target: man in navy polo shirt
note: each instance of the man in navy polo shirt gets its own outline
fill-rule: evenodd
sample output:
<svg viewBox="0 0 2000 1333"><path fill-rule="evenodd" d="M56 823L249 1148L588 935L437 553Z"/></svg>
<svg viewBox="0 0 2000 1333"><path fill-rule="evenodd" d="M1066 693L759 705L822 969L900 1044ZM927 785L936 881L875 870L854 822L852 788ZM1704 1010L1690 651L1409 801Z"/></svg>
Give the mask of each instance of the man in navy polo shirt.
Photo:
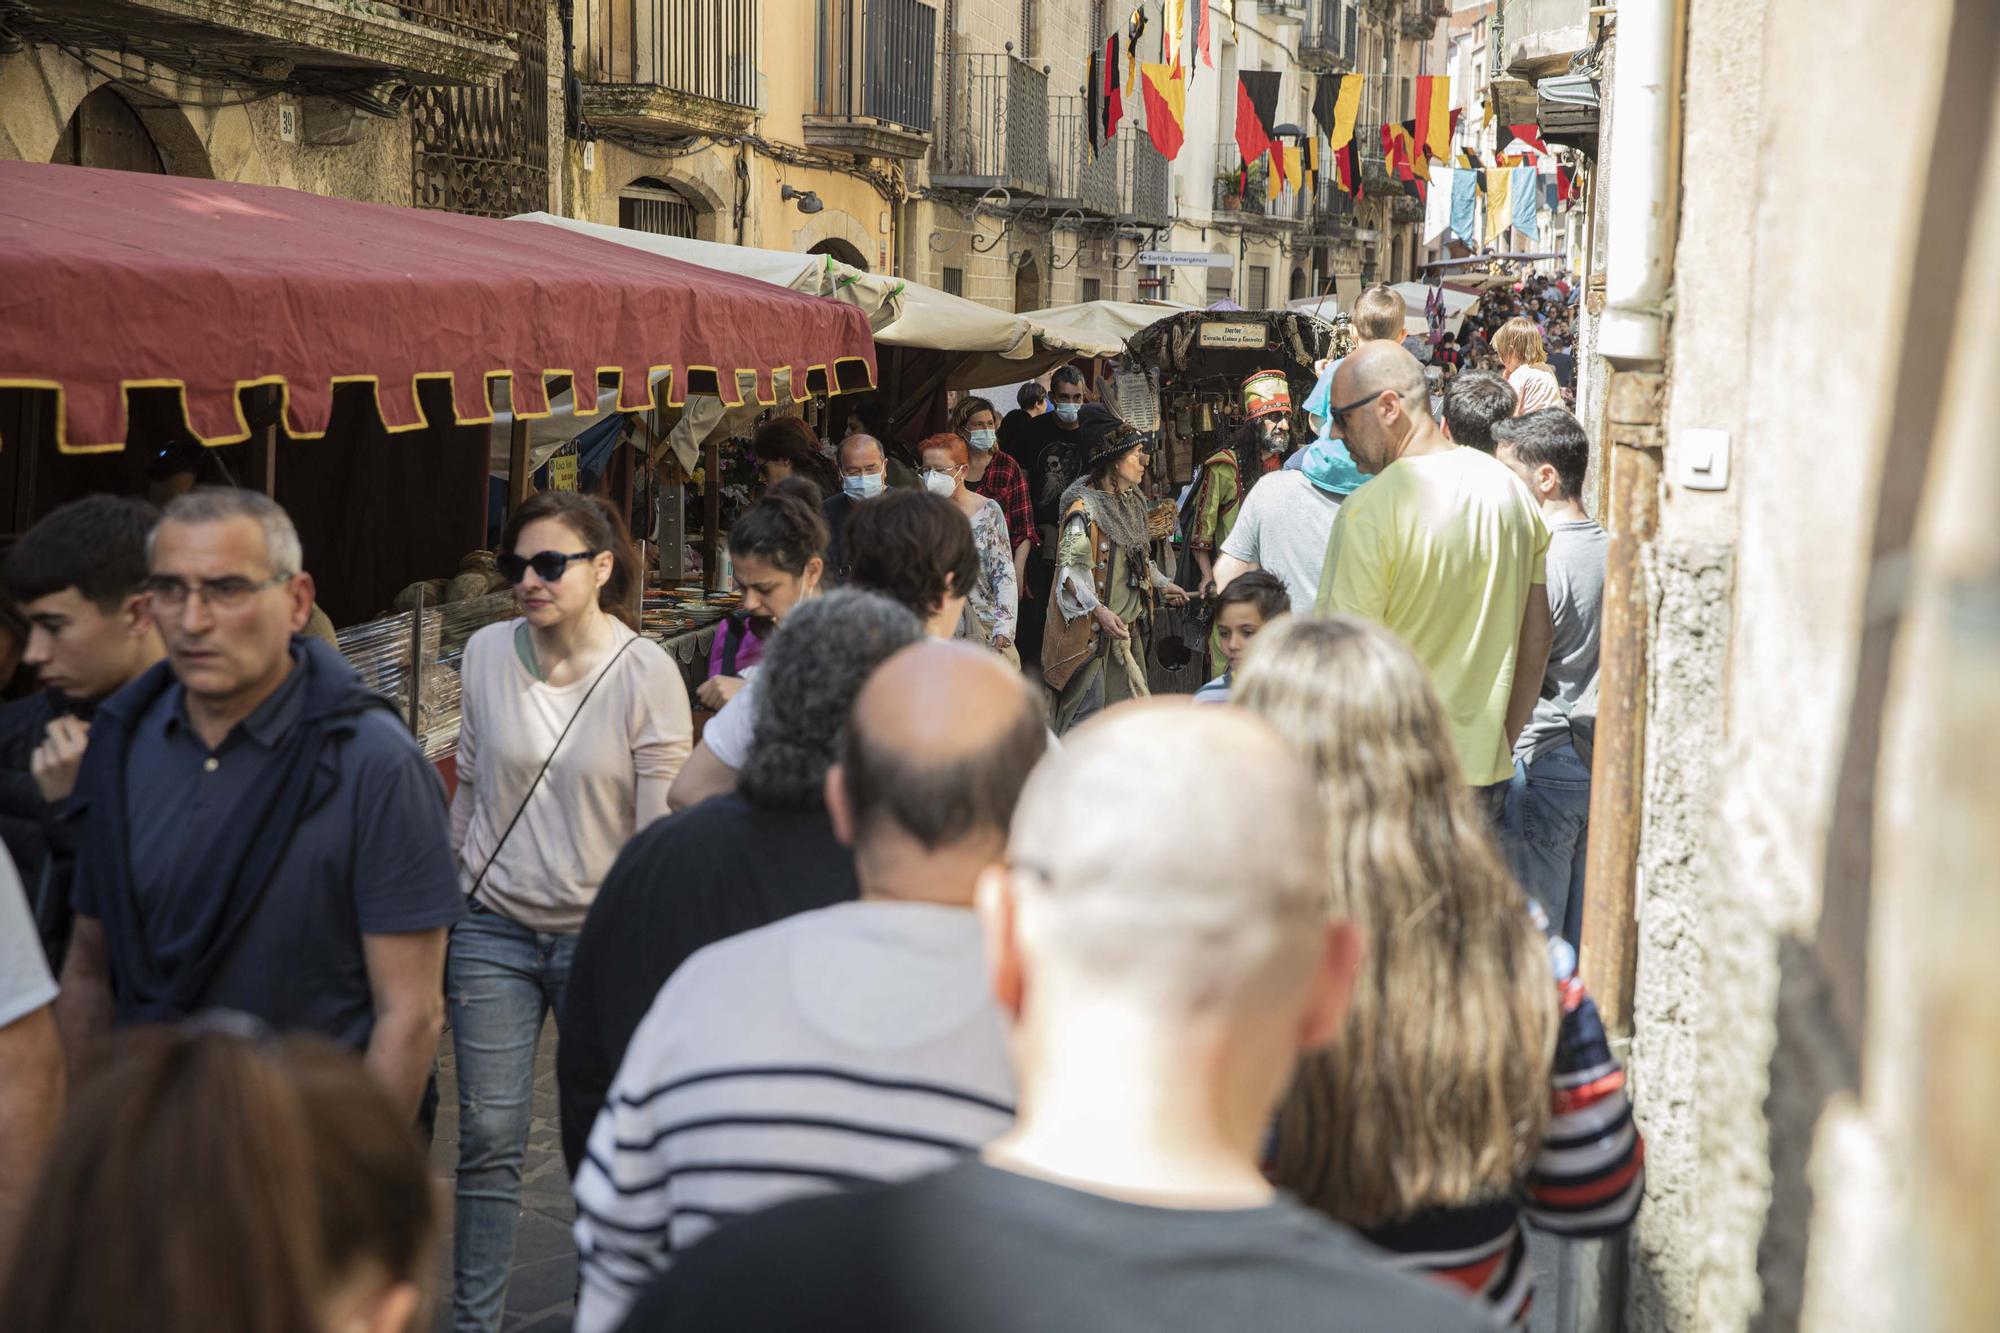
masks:
<svg viewBox="0 0 2000 1333"><path fill-rule="evenodd" d="M314 599L295 528L280 506L254 491L203 488L173 500L150 539L148 592L169 657L99 706L69 817L80 821L74 900L78 918L57 1007L74 1070L110 1025L169 1020L217 1007L249 1013L280 1030L313 1030L355 1050L414 1117L442 1025L442 972L448 928L462 913L441 783L398 718L333 649L301 635Z"/></svg>

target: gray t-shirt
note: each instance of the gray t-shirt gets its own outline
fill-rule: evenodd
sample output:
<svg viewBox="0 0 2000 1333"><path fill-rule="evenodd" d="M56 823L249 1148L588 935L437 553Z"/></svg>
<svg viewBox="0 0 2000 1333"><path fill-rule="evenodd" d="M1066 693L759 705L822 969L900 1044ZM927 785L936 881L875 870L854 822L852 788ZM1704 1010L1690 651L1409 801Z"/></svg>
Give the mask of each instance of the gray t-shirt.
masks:
<svg viewBox="0 0 2000 1333"><path fill-rule="evenodd" d="M5 851L0 849L0 1028L6 1027L50 1003L56 998L57 988L48 967L37 931L14 863Z"/></svg>
<svg viewBox="0 0 2000 1333"><path fill-rule="evenodd" d="M1594 521L1586 519L1552 523L1546 562L1547 592L1553 624L1553 637L1540 698L1514 749L1515 757L1529 760L1570 740L1569 710L1597 675L1608 534Z"/></svg>
<svg viewBox="0 0 2000 1333"><path fill-rule="evenodd" d="M1343 499L1319 489L1300 471L1279 471L1266 474L1250 488L1232 532L1222 545L1223 554L1253 563L1277 576L1285 584L1295 611L1308 614L1314 605L1334 523Z"/></svg>

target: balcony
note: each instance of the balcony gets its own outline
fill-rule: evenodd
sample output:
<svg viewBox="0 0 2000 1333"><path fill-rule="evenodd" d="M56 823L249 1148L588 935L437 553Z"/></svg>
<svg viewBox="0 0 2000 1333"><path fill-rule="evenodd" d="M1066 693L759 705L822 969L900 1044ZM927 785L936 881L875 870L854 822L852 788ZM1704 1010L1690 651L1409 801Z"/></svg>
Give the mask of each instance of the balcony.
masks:
<svg viewBox="0 0 2000 1333"><path fill-rule="evenodd" d="M1531 83L1538 78L1565 72L1571 56L1592 46L1589 0L1504 0L1496 30L1503 42L1495 70Z"/></svg>
<svg viewBox="0 0 2000 1333"><path fill-rule="evenodd" d="M1049 208L1056 211L1074 208L1088 215L1108 218L1119 214L1119 159L1125 139L1115 139L1093 154L1089 137L1088 104L1082 96L1064 96L1051 98L1050 143L1050 178L1047 190Z"/></svg>
<svg viewBox="0 0 2000 1333"><path fill-rule="evenodd" d="M857 157L921 158L931 149L937 14L934 6L921 0L818 0L813 111L803 121L804 139L810 147L853 153Z"/></svg>
<svg viewBox="0 0 2000 1333"><path fill-rule="evenodd" d="M588 0L576 9L574 46L584 117L594 124L651 135L740 134L751 128L757 114L758 0Z"/></svg>
<svg viewBox="0 0 2000 1333"><path fill-rule="evenodd" d="M1365 195L1376 196L1402 191L1402 181L1388 168L1381 146L1381 124L1356 124L1354 141L1360 174Z"/></svg>
<svg viewBox="0 0 2000 1333"><path fill-rule="evenodd" d="M208 71L226 81L265 83L282 78L310 90L342 91L378 84L485 84L497 79L517 62L504 0L15 0L4 6L7 30L22 40L122 50L144 58L184 59L189 51L199 52Z"/></svg>
<svg viewBox="0 0 2000 1333"><path fill-rule="evenodd" d="M1047 74L1009 53L1001 54L968 53L962 56L952 91L946 131L933 148L931 182L935 188L981 194L997 188L1032 197L1042 196L1049 188L1050 101Z"/></svg>
<svg viewBox="0 0 2000 1333"><path fill-rule="evenodd" d="M1400 29L1403 37L1427 40L1432 37L1441 16L1434 8L1430 0L1404 0L1400 13Z"/></svg>
<svg viewBox="0 0 2000 1333"><path fill-rule="evenodd" d="M1354 240L1358 222L1352 195L1341 191L1323 175L1317 191L1312 196L1300 195L1298 201L1299 215L1307 233L1314 237L1336 240Z"/></svg>
<svg viewBox="0 0 2000 1333"><path fill-rule="evenodd" d="M1127 126L1121 144L1118 167L1120 184L1118 220L1141 226L1166 226L1174 221L1171 165L1153 144L1150 137L1137 131L1137 127Z"/></svg>
<svg viewBox="0 0 2000 1333"><path fill-rule="evenodd" d="M1353 72L1358 55L1359 13L1358 0L1313 0L1298 41L1298 61L1302 67L1322 72L1335 73Z"/></svg>

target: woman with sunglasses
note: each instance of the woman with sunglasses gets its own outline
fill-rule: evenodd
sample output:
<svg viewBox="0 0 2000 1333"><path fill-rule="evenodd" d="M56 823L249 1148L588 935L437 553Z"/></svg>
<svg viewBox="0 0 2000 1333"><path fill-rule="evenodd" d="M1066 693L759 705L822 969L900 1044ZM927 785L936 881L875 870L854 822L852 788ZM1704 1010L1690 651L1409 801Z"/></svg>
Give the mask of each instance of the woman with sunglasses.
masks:
<svg viewBox="0 0 2000 1333"><path fill-rule="evenodd" d="M471 912L452 932L445 982L456 1050L460 1121L454 1253L454 1327L460 1331L498 1329L510 1270L539 1033L549 1012L559 1015L577 935L602 879L632 834L666 812L668 791L690 751L692 714L679 670L663 650L635 634L639 565L616 511L603 500L562 491L534 495L517 509L502 532L498 568L514 585L521 618L483 628L468 641L462 671L462 713L452 831Z"/></svg>
<svg viewBox="0 0 2000 1333"><path fill-rule="evenodd" d="M1009 548L1007 519L999 502L974 491L965 483L971 461L966 440L955 434L943 433L925 438L919 445L925 489L951 502L970 521L979 562L978 578L968 594L965 621L959 634L989 647L1019 668L1019 652L1014 646L1018 601L1017 571Z"/></svg>

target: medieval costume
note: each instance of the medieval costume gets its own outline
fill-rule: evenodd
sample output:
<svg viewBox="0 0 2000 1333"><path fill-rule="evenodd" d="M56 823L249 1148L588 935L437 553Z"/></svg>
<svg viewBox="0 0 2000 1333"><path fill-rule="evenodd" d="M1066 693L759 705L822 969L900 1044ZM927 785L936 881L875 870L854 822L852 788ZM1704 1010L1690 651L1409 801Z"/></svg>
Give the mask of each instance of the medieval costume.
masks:
<svg viewBox="0 0 2000 1333"><path fill-rule="evenodd" d="M1124 456L1149 444L1143 434L1126 430L1096 445L1086 460L1084 472L1063 494L1056 547L1056 571L1050 601L1057 613L1049 622L1043 640L1042 661L1045 681L1056 694L1054 728L1059 735L1107 705L1148 694L1141 631L1157 591L1177 587L1151 560L1147 502L1137 486L1118 489L1107 474ZM1121 640L1106 632L1093 613L1107 607L1126 627L1129 637Z"/></svg>
<svg viewBox="0 0 2000 1333"><path fill-rule="evenodd" d="M1241 449L1220 444L1204 463L1196 479L1186 543L1200 569L1204 591L1215 559L1234 527L1246 487L1241 480L1246 467L1252 483L1265 472L1279 468L1285 443L1289 440L1291 402L1289 382L1281 369L1253 372L1240 386L1244 423ZM1211 630L1209 637L1209 676L1214 679L1227 667L1219 643Z"/></svg>

